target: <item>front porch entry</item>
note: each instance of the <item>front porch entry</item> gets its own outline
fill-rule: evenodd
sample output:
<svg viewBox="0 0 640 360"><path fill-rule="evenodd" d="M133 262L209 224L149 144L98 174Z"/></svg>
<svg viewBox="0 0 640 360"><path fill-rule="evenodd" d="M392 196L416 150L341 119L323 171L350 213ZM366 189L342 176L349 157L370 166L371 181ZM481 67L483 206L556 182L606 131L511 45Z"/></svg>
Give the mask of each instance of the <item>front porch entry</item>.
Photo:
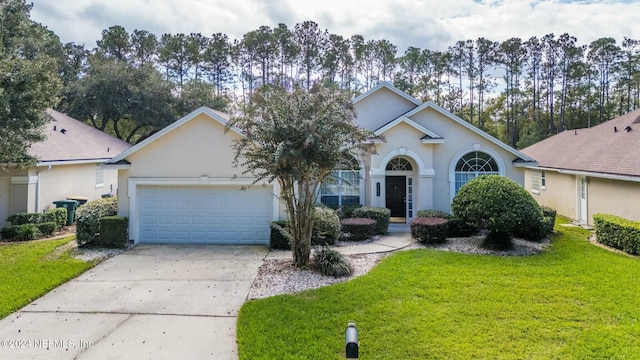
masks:
<svg viewBox="0 0 640 360"><path fill-rule="evenodd" d="M406 223L407 218L406 199L406 176L386 176L385 179L386 208L391 209L391 217L390 221L393 223Z"/></svg>

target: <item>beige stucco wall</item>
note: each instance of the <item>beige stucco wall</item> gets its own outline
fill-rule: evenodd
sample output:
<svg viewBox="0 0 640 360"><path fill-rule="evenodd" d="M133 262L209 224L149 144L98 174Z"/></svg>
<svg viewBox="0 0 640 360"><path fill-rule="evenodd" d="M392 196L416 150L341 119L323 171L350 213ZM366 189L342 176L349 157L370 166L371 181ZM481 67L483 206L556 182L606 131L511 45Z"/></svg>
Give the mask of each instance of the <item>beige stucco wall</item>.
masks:
<svg viewBox="0 0 640 360"><path fill-rule="evenodd" d="M611 214L640 222L640 183L591 177L587 177L587 222L593 226L593 215L598 213ZM577 209L578 184L576 175L564 174L551 170L545 170L546 178L546 186L537 193L532 192L532 196L542 205L548 206L557 210L558 214L574 219L578 216ZM531 178L533 169L526 169L525 188L531 192Z"/></svg>
<svg viewBox="0 0 640 360"><path fill-rule="evenodd" d="M588 196L589 222L593 224L593 215L598 213L611 214L635 221L640 221L640 182L635 182L614 180L591 177L588 177Z"/></svg>
<svg viewBox="0 0 640 360"><path fill-rule="evenodd" d="M16 169L0 173L0 177L7 179L10 185L9 196L9 205L7 213L12 214L22 212L42 212L56 207L52 201L64 199L69 196L82 196L87 197L89 201L101 198L102 194L109 193L111 188L116 192L118 184L117 170L111 169L104 169L104 186L96 188L96 163L87 164L43 166L20 170ZM0 221L0 226L5 226L4 217Z"/></svg>
<svg viewBox="0 0 640 360"><path fill-rule="evenodd" d="M435 174L432 179L433 183L433 199L432 208L445 211L450 211L450 204L453 197L452 188L453 178L450 178L450 167L455 165L459 157L479 147L479 151L491 150L490 155L495 155L504 172L503 174L520 184L524 186L524 169L513 166L512 162L516 159L516 156L487 139L432 109L428 108L410 117L412 121L446 139L443 144L422 144L419 139L424 135L417 130L411 135L388 137L384 148L391 149L403 147L414 149L416 153L420 154L426 164L431 164ZM422 196L421 204L429 203ZM384 157L384 153L381 148L380 154ZM425 206L421 206L417 209L428 208Z"/></svg>
<svg viewBox="0 0 640 360"><path fill-rule="evenodd" d="M531 184L533 169L526 169L525 174L525 187L532 195L540 205L544 205L556 210L558 214L565 216L571 219L575 219L577 215L577 181L575 175L561 174L555 171L545 170L546 184L545 188L536 193L532 192Z"/></svg>
<svg viewBox="0 0 640 360"><path fill-rule="evenodd" d="M199 178L205 176L213 181L237 182L252 180L251 175L242 175L242 169L233 167L232 161L234 157L233 140L237 139L240 135L232 131L225 133L224 125L205 114L201 114L161 137L146 145L125 159L131 163L129 170L119 170L118 213L123 216L129 216L130 210L128 182L129 178Z"/></svg>
<svg viewBox="0 0 640 360"><path fill-rule="evenodd" d="M416 107L415 104L386 88L382 88L362 99L354 105L357 113L357 117L354 122L357 125L373 131L381 127L390 121Z"/></svg>
<svg viewBox="0 0 640 360"><path fill-rule="evenodd" d="M63 200L70 196L81 196L86 197L91 201L101 198L103 194L116 193L118 186L117 170L111 169L103 168L104 178L104 184L101 186L96 186L96 170L97 166L94 162L88 164L66 165L60 165L49 167L38 167L36 170L40 180L40 199L38 211L45 211L56 207L52 202L58 200Z"/></svg>

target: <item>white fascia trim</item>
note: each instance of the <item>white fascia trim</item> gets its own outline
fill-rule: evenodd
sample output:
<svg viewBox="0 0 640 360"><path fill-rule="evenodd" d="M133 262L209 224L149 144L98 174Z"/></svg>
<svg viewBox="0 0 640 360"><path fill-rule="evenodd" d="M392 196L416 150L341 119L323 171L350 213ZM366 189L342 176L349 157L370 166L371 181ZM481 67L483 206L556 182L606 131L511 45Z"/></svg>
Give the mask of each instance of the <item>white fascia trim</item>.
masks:
<svg viewBox="0 0 640 360"><path fill-rule="evenodd" d="M445 139L421 139L421 143L426 144L441 144L445 143Z"/></svg>
<svg viewBox="0 0 640 360"><path fill-rule="evenodd" d="M131 168L131 164L108 164L106 163L101 166L104 168L121 170L122 169L124 170L129 169Z"/></svg>
<svg viewBox="0 0 640 360"><path fill-rule="evenodd" d="M256 186L270 186L273 197L272 221L279 220L280 206L279 196L280 192L280 188L277 182L270 183L264 182L253 185L255 178L243 178L229 179L228 177L222 178L211 178L205 175L199 177L181 178L176 177L158 178L137 178L133 177L128 179L129 214L129 230L130 238L136 245L139 241L139 230L137 214L136 210L138 206L137 191L139 185L163 185L167 186L176 185L223 185Z"/></svg>
<svg viewBox="0 0 640 360"><path fill-rule="evenodd" d="M385 81L380 83L368 91L364 93L352 100L352 103L355 104L360 101L384 87L416 105L420 105L421 103L420 101L404 92L398 89L389 82Z"/></svg>
<svg viewBox="0 0 640 360"><path fill-rule="evenodd" d="M537 168L538 164L536 161L529 161L525 162L512 162L512 164L514 167L531 168Z"/></svg>
<svg viewBox="0 0 640 360"><path fill-rule="evenodd" d="M97 159L78 160L62 161L50 161L38 162L37 167L53 166L64 165L70 165L89 164L93 164L104 163L110 160L112 158L101 158Z"/></svg>
<svg viewBox="0 0 640 360"><path fill-rule="evenodd" d="M11 178L11 184L14 185L25 185L34 184L38 183L39 177L40 176L14 176L12 177Z"/></svg>
<svg viewBox="0 0 640 360"><path fill-rule="evenodd" d="M175 121L158 132L139 143L121 153L109 161L110 163L114 163L124 159L132 154L145 147L153 142L200 115L205 114L217 121L222 125L227 126L228 122L227 120L208 107L203 106L180 119ZM244 136L241 130L236 127L231 127L230 130L242 136Z"/></svg>
<svg viewBox="0 0 640 360"><path fill-rule="evenodd" d="M405 116L402 116L397 118L391 122L378 129L373 133L376 135L380 135L397 125L403 122L413 127L418 130L424 134L429 136L433 138L441 139L442 137L435 133L429 130L410 119Z"/></svg>
<svg viewBox="0 0 640 360"><path fill-rule="evenodd" d="M571 175L584 176L589 177L606 179L623 181L636 182L640 182L640 177L635 176L623 175L610 174L593 172L586 171L582 171L563 169L545 167L536 167L527 167L531 169L536 169L555 172L563 174Z"/></svg>

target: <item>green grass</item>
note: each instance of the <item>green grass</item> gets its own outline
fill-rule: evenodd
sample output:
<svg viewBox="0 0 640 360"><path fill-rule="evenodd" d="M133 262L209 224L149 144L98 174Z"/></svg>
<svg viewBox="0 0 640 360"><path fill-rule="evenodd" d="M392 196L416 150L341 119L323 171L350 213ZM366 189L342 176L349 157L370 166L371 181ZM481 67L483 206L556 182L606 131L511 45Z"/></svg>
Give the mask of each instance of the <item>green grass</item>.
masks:
<svg viewBox="0 0 640 360"><path fill-rule="evenodd" d="M3 318L56 287L92 267L93 263L74 259L68 251L60 253L54 252L55 249L64 244L74 241L75 237L71 236L63 239L46 241L19 243L0 245L0 318Z"/></svg>
<svg viewBox="0 0 640 360"><path fill-rule="evenodd" d="M416 250L400 252L385 259L367 275L345 283L292 295L277 296L245 303L240 312L238 322L238 345L241 359L344 359L345 353L344 332L349 321L355 321L359 332L360 359L640 359L640 259L613 253L595 246L586 241L589 232L582 229L556 226L557 233L550 251L540 255L521 257L501 257L465 254L433 250Z"/></svg>

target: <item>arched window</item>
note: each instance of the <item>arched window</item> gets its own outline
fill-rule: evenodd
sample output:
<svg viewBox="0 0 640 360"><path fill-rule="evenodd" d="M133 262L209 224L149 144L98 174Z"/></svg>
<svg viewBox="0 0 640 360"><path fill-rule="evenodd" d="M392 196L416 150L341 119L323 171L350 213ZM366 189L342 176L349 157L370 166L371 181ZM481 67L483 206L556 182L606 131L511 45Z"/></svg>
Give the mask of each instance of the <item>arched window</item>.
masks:
<svg viewBox="0 0 640 360"><path fill-rule="evenodd" d="M411 163L407 160L403 158L393 158L386 166L386 170L389 171L413 171Z"/></svg>
<svg viewBox="0 0 640 360"><path fill-rule="evenodd" d="M331 208L336 209L344 205L355 205L360 203L360 173L358 164L354 157L348 161L349 165L344 165L343 169L333 171L329 176L328 179L321 184L319 196L321 203Z"/></svg>
<svg viewBox="0 0 640 360"><path fill-rule="evenodd" d="M489 155L483 152L477 151L473 151L463 156L457 163L455 169L455 193L457 193L460 188L469 181L478 176L488 174L499 174L499 169L496 161Z"/></svg>

